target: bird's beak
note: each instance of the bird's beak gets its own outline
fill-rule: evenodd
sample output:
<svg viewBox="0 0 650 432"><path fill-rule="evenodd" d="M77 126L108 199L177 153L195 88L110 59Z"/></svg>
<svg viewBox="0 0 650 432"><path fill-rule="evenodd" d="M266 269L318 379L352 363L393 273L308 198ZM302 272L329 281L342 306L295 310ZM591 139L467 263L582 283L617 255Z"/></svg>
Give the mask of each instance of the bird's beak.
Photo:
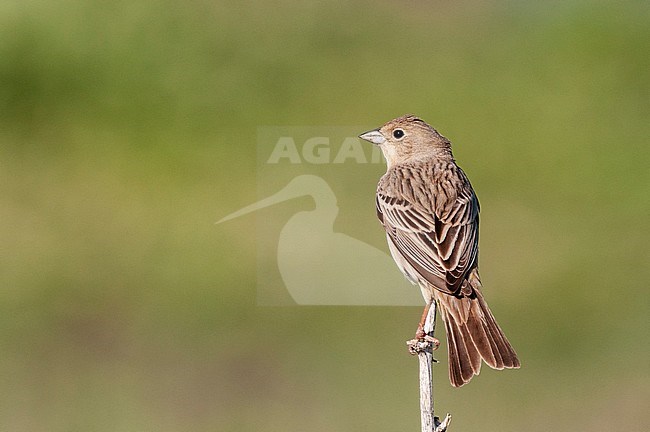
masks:
<svg viewBox="0 0 650 432"><path fill-rule="evenodd" d="M386 141L385 137L380 133L379 129L376 129L369 131L359 135L359 138L372 143L376 145L381 145L385 143Z"/></svg>

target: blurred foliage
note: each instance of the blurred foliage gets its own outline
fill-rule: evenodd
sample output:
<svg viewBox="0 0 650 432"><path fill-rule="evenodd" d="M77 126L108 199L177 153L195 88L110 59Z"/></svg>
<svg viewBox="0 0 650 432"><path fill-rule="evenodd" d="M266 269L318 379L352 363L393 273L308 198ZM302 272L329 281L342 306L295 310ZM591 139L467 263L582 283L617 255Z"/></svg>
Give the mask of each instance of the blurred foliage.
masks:
<svg viewBox="0 0 650 432"><path fill-rule="evenodd" d="M457 159L470 176L482 202L481 267L490 304L522 358L523 368L516 372L488 371L460 391L447 385L445 360L436 369L437 410L453 412L455 430L548 430L607 430L613 422L620 430L644 431L650 423L649 333L650 223L650 8L645 1L453 2L260 2L26 0L1 2L0 15L0 370L4 390L0 400L1 431L180 431L418 430L417 367L403 346L420 314L416 308L258 307L255 302L255 233L248 218L215 227L217 219L255 200L256 134L258 125L377 125L406 112L417 113L453 140ZM345 201L340 229L350 234L376 223L372 206ZM377 225L375 245L385 247Z"/></svg>

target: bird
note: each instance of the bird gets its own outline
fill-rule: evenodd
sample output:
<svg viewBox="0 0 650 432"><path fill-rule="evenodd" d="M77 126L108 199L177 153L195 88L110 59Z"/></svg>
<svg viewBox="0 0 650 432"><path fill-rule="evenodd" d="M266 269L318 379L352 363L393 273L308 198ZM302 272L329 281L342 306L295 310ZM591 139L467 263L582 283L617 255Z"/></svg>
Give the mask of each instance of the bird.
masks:
<svg viewBox="0 0 650 432"><path fill-rule="evenodd" d="M344 233L335 232L334 226L339 210L336 196L330 185L322 177L304 173L293 178L278 192L222 218L217 225L269 206L305 196L311 196L315 208L296 212L284 225L279 235L277 249L277 264L280 275L289 294L296 304L303 305L412 306L423 304L417 292L410 292L399 284L404 280L397 272L391 271L391 258L382 250ZM262 276L259 282L259 289L269 288L266 276ZM266 233L269 229L268 217L261 228ZM370 276L360 272L360 267L370 271ZM382 287L378 293L376 286Z"/></svg>
<svg viewBox="0 0 650 432"><path fill-rule="evenodd" d="M378 182L376 194L376 214L385 230L390 252L399 269L410 282L419 286L426 303L425 309L416 333L416 339L425 339L424 323L429 307L436 302L446 329L450 383L455 387L461 387L480 373L482 361L496 370L520 368L520 362L515 351L495 319L483 295L478 268L479 201L466 174L456 163L449 140L424 121L413 115L404 115L388 122L379 128L360 134L359 138L379 146L387 162L387 170Z"/></svg>

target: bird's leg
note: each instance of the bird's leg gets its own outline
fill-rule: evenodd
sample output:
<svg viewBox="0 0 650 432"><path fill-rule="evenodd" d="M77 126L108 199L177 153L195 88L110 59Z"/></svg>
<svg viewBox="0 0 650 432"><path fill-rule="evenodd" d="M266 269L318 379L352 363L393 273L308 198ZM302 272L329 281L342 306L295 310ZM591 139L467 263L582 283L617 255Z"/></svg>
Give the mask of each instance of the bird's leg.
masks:
<svg viewBox="0 0 650 432"><path fill-rule="evenodd" d="M433 300L430 300L425 306L423 312L416 331L415 338L419 340L423 340L426 335L426 332L424 331L424 327L429 310L431 306Z"/></svg>
<svg viewBox="0 0 650 432"><path fill-rule="evenodd" d="M421 319L418 325L415 336L415 340L420 341L428 342L432 344L433 350L437 349L440 344L439 340L432 335L428 335L424 329L427 318L432 304L436 300L432 299L425 305L421 318Z"/></svg>
<svg viewBox="0 0 650 432"><path fill-rule="evenodd" d="M427 334L425 330L427 319L431 311L431 307L433 303L434 299L426 304L416 332L415 339L406 342L409 350L412 355L416 355L422 352L429 352L431 353L438 348L440 344L439 340L433 337L433 330L434 326L430 327L431 334ZM435 310L434 308L431 319L435 321ZM434 358L433 362L437 362Z"/></svg>

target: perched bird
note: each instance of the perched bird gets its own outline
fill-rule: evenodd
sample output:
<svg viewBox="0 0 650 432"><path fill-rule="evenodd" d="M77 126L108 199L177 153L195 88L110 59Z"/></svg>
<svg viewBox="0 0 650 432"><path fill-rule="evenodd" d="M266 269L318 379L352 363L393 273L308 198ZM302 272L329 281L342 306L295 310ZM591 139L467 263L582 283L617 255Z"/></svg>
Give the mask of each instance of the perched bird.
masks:
<svg viewBox="0 0 650 432"><path fill-rule="evenodd" d="M423 323L430 305L436 300L445 325L447 337L450 381L453 386L460 387L479 374L482 360L493 369L520 368L519 359L491 312L481 292L481 283L478 271L478 245L479 201L466 175L456 164L452 153L450 141L425 122L415 116L407 115L395 119L376 129L358 136L380 147L387 162L387 172L379 180L376 196L377 215L386 232L389 249L397 265L408 280L420 287L427 305L416 334L419 339L424 338Z"/></svg>

